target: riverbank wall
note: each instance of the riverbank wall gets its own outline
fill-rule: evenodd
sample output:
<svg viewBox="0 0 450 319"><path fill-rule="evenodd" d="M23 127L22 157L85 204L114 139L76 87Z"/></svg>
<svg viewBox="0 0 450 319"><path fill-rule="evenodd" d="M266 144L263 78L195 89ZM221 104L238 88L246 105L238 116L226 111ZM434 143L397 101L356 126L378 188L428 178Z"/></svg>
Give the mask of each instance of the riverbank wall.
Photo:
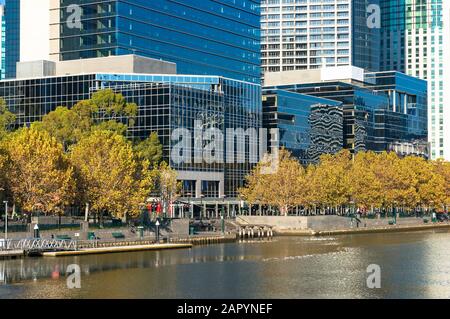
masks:
<svg viewBox="0 0 450 319"><path fill-rule="evenodd" d="M390 225L390 218L372 219L362 219L360 224L350 218L337 216L240 216L237 221L240 225L266 225L272 227L276 236L323 236L352 234L375 233L397 232L418 231L437 229L450 229L450 223L424 223L423 218L399 218L396 225Z"/></svg>

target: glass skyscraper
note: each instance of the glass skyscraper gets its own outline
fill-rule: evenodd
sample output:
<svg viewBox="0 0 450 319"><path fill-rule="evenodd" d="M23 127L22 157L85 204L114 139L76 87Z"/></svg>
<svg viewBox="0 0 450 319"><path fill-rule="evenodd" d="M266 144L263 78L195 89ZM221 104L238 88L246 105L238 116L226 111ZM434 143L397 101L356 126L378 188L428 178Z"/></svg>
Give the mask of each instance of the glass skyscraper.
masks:
<svg viewBox="0 0 450 319"><path fill-rule="evenodd" d="M6 40L5 35L6 30L5 29L6 26L4 12L4 5L0 5L0 56L0 79L4 79L5 77L5 53L6 55L5 46L6 45L5 40Z"/></svg>
<svg viewBox="0 0 450 319"><path fill-rule="evenodd" d="M378 71L380 55L379 48L380 30L375 28L369 28L367 24L367 6L379 2L375 0L276 0L262 0L261 5L262 20L261 24L262 66L264 72L272 72L289 71L351 65L373 71Z"/></svg>
<svg viewBox="0 0 450 319"><path fill-rule="evenodd" d="M29 125L60 106L71 107L80 101L90 98L91 94L101 89L111 89L124 95L128 101L138 104L138 115L133 126L128 129L127 136L132 139L142 139L147 137L153 132L157 132L163 147L164 158L178 173L184 187L183 192L185 197L200 198L202 195L207 198L220 198L225 196L231 199L236 198L238 188L243 186L244 180L254 165L250 160L246 151L247 160L242 163L217 162L209 163L205 161L198 163L194 161L180 163L174 162L171 153L178 142L172 139L174 130L186 129L194 133L196 121L200 121L203 129L215 128L224 132L229 129L258 130L262 127L261 85L215 76L122 74L90 74L46 77L0 81L0 97L4 98L10 110L17 115L16 127ZM203 152L204 143L196 144L192 141L191 155L198 151Z"/></svg>
<svg viewBox="0 0 450 319"><path fill-rule="evenodd" d="M343 136L344 140L344 147L355 153L361 151L373 151L377 152L394 151L401 155L417 155L429 158L427 135L427 86L425 81L393 71L394 72L382 72L366 73L364 81L349 80L345 81L329 81L299 84L283 85L268 89L279 89L338 101L342 103L344 118Z"/></svg>
<svg viewBox="0 0 450 319"><path fill-rule="evenodd" d="M58 36L52 39L52 60L70 60L114 55L133 54L175 62L179 73L188 74L217 75L254 83L260 83L260 0L223 0L219 1L207 0L181 0L177 1L161 0L156 1L140 0L98 0L94 1L84 0L59 0L59 7L51 7L52 16L59 15L59 23L52 23L51 27L57 31ZM74 12L68 6L77 5L81 7L81 29L70 23Z"/></svg>
<svg viewBox="0 0 450 319"><path fill-rule="evenodd" d="M317 164L322 154L333 154L339 152L343 147L343 114L342 103L337 101L297 93L279 89L269 90L263 90L263 126L268 129L279 129L279 145L287 149L304 165Z"/></svg>
<svg viewBox="0 0 450 319"><path fill-rule="evenodd" d="M450 160L450 109L446 106L450 101L450 95L443 90L450 85L450 77L447 70L450 65L446 57L450 56L450 6L449 1L437 0L381 0L382 34L381 51L382 49L381 70L399 70L409 75L418 77L427 80L429 93L428 102L429 106L428 115L429 140L431 145L431 155L432 159L443 158Z"/></svg>
<svg viewBox="0 0 450 319"><path fill-rule="evenodd" d="M20 59L20 0L6 0L5 3L5 77L8 78L15 77L16 73L16 64Z"/></svg>

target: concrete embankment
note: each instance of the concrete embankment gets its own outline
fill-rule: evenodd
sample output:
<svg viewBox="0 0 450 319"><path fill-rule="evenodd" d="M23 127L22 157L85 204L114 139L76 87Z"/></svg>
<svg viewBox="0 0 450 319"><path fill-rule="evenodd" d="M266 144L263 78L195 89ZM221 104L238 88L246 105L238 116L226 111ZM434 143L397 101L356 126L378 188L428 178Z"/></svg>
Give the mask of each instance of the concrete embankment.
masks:
<svg viewBox="0 0 450 319"><path fill-rule="evenodd" d="M141 245L134 246L112 247L92 248L88 248L75 251L46 252L42 253L42 257L55 257L72 256L87 255L100 254L121 253L128 252L149 251L160 250L177 249L181 249L192 248L192 244L187 243L185 244L163 244Z"/></svg>
<svg viewBox="0 0 450 319"><path fill-rule="evenodd" d="M312 232L312 235L317 236L341 235L350 234L358 234L381 233L406 232L417 231L422 231L438 229L450 229L450 224L447 223L443 224L439 224L419 225L397 226L391 226L371 228L359 228L338 230L322 231Z"/></svg>
<svg viewBox="0 0 450 319"><path fill-rule="evenodd" d="M263 224L273 226L275 236L322 236L337 235L356 234L379 233L401 232L420 231L438 229L450 229L450 223L433 223L425 224L422 218L417 218L413 217L397 219L397 225L389 225L390 219L385 218L379 219L363 219L358 228L355 221L352 223L350 218L335 216L290 216L286 217L274 216L246 216L240 217L239 221L242 225L249 224Z"/></svg>

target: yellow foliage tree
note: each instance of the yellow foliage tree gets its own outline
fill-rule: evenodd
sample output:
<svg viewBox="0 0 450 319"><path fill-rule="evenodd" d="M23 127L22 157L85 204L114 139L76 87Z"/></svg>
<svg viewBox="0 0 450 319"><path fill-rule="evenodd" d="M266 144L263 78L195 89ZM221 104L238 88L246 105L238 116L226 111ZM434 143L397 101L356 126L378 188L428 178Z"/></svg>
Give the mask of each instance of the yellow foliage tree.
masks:
<svg viewBox="0 0 450 319"><path fill-rule="evenodd" d="M14 200L25 212L31 212L37 210L47 213L61 213L64 209L64 207L72 203L74 196L74 192L73 169L66 157L64 153L62 145L57 142L55 138L50 137L48 133L28 128L24 128L16 132L3 141L3 145L6 155L5 172L6 182L6 186Z"/></svg>
<svg viewBox="0 0 450 319"><path fill-rule="evenodd" d="M177 179L178 173L169 166L166 162L162 162L156 167L152 171L153 180L155 181L155 192L161 200L165 207L166 212L167 214L168 205L176 200L180 196L182 185ZM148 159L146 163L149 163ZM141 156L141 154L138 155Z"/></svg>
<svg viewBox="0 0 450 319"><path fill-rule="evenodd" d="M450 207L450 162L446 162L442 160L437 160L439 161L433 162L433 169L435 173L443 178L445 186L444 191L443 205L447 208Z"/></svg>
<svg viewBox="0 0 450 319"><path fill-rule="evenodd" d="M287 215L290 208L305 202L306 195L304 190L305 182L305 171L298 161L291 156L291 153L284 149L280 149L279 155L277 171L272 174L264 174L268 171L267 167L272 167L272 163L268 162L262 162L258 164L247 178L245 187L239 190L241 198L252 204L264 204L278 207L282 215Z"/></svg>
<svg viewBox="0 0 450 319"><path fill-rule="evenodd" d="M382 188L381 180L379 178L377 174L378 164L378 155L372 152L359 152L354 158L353 164L350 171L350 188L352 200L356 206L360 208L373 210L374 207L381 207L383 203Z"/></svg>
<svg viewBox="0 0 450 319"><path fill-rule="evenodd" d="M90 203L91 209L102 216L103 212L108 212L119 219L127 213L136 215L149 196L153 183L151 174L147 170L147 166L137 161L131 144L122 136L110 131L95 130L90 135L83 138L73 148L70 155L71 161L75 168L81 200Z"/></svg>
<svg viewBox="0 0 450 319"><path fill-rule="evenodd" d="M344 150L334 155L328 154L321 156L320 162L315 169L312 184L315 188L313 192L317 197L315 201L322 204L324 206L336 208L349 202L351 197L350 186L351 153L347 150Z"/></svg>

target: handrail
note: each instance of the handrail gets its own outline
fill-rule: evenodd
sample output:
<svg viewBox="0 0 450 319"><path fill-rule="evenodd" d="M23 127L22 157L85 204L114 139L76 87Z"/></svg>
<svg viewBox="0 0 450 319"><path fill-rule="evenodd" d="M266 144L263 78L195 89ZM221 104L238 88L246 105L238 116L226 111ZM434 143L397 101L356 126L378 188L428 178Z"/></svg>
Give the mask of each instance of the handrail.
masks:
<svg viewBox="0 0 450 319"><path fill-rule="evenodd" d="M20 240L12 239L0 239L0 251L22 250L27 251L34 251L57 250L77 250L77 242L70 240L44 239L18 239Z"/></svg>

